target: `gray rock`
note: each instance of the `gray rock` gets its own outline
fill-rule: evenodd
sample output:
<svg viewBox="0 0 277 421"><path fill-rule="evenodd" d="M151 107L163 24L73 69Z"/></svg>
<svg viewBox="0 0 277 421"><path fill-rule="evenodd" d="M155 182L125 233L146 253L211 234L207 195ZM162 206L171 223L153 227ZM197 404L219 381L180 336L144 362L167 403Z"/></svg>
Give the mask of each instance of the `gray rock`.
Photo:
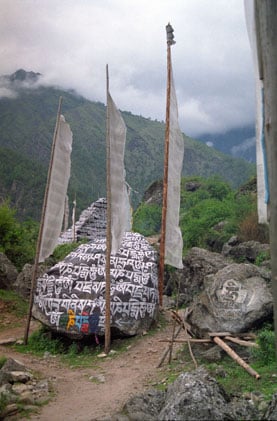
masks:
<svg viewBox="0 0 277 421"><path fill-rule="evenodd" d="M272 398L266 411L263 419L272 421L276 421L277 419L277 391L272 397Z"/></svg>
<svg viewBox="0 0 277 421"><path fill-rule="evenodd" d="M207 361L212 362L217 362L221 360L222 358L222 350L219 346L215 345L217 346L213 346L206 351L201 354L202 358L205 358Z"/></svg>
<svg viewBox="0 0 277 421"><path fill-rule="evenodd" d="M18 272L16 268L13 264L7 257L4 253L0 252L0 288L3 289L12 289L14 288L14 284L18 275Z"/></svg>
<svg viewBox="0 0 277 421"><path fill-rule="evenodd" d="M193 247L188 253L183 260L183 269L168 273L165 290L167 295L170 295L179 288L182 305L191 303L196 296L204 289L204 280L207 275L215 273L229 264L229 262L222 254L211 252L207 250L196 247Z"/></svg>
<svg viewBox="0 0 277 421"><path fill-rule="evenodd" d="M14 285L14 288L17 293L24 298L29 298L30 294L32 280L33 266L34 265L29 264L25 264L22 270L18 275L16 279L16 281ZM37 271L37 276L42 276L46 269L46 267L43 263L43 265L39 265Z"/></svg>
<svg viewBox="0 0 277 421"><path fill-rule="evenodd" d="M233 237L222 247L222 253L225 257L234 259L234 260L242 262L244 261L254 263L259 255L262 253L269 255L270 251L270 244L262 244L259 242L255 241L239 242L238 237Z"/></svg>
<svg viewBox="0 0 277 421"><path fill-rule="evenodd" d="M166 421L170 420L174 421L193 420L236 420L240 419L251 420L256 420L260 419L260 413L248 400L242 399L236 400L229 397L221 386L208 373L202 366L196 370L192 372L183 373L168 387L167 391L150 390L129 400L125 405L123 409L123 419L119 414L112 420L126 420L130 421L155 420Z"/></svg>
<svg viewBox="0 0 277 421"><path fill-rule="evenodd" d="M1 369L1 372L21 371L25 371L27 370L23 363L17 360L10 358L8 358L3 365Z"/></svg>
<svg viewBox="0 0 277 421"><path fill-rule="evenodd" d="M182 373L173 384L168 387L165 404L159 415L159 420L216 420L231 419L228 409L228 403L227 396L216 382L207 372L204 368L200 367L200 368L190 373Z"/></svg>
<svg viewBox="0 0 277 421"><path fill-rule="evenodd" d="M10 371L11 378L12 382L17 382L26 383L33 378L32 374L26 371Z"/></svg>
<svg viewBox="0 0 277 421"><path fill-rule="evenodd" d="M94 241L80 246L63 260L55 265L37 280L37 287L34 298L33 316L54 331L76 338L81 338L86 335L105 334L105 287L106 239L95 239ZM132 335L139 334L148 329L158 317L158 298L157 253L142 235L135 233L126 233L123 239L121 247L117 254L111 257L111 331L125 335Z"/></svg>
<svg viewBox="0 0 277 421"><path fill-rule="evenodd" d="M207 336L208 332L226 332L234 333L245 332L252 329L263 321L272 317L273 309L273 300L271 292L267 282L262 276L262 272L255 265L249 264L238 264L234 263L220 270L216 274L205 277L205 289L197 298L192 307L192 311L189 316L188 321L199 336Z"/></svg>
<svg viewBox="0 0 277 421"><path fill-rule="evenodd" d="M0 370L0 394L4 399L0 411L0 419L2 420L13 415L17 414L24 409L32 411L36 409L34 405L41 404L50 398L50 389L48 379L39 379L32 373L20 362L9 358ZM16 370L22 370L20 371L14 371Z"/></svg>
<svg viewBox="0 0 277 421"><path fill-rule="evenodd" d="M128 414L128 420L141 421L154 421L158 419L158 416L163 407L165 398L165 392L152 389L140 395L134 397L126 403L123 409L123 412Z"/></svg>

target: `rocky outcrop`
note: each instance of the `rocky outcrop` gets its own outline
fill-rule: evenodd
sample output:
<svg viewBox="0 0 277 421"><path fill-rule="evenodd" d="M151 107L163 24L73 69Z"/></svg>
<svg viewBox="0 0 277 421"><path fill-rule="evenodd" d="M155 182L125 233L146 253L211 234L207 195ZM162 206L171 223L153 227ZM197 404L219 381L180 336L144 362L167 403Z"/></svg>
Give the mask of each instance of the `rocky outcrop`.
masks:
<svg viewBox="0 0 277 421"><path fill-rule="evenodd" d="M235 333L246 332L259 326L263 322L268 319L272 319L273 309L273 298L265 272L254 265L250 264L240 264L232 263L217 272L217 273L206 276L204 282L204 290L197 298L191 307L191 312L189 316L188 321L198 336L206 336L208 332L226 332Z"/></svg>
<svg viewBox="0 0 277 421"><path fill-rule="evenodd" d="M18 416L21 410L35 411L38 407L40 405L44 403L49 399L50 393L50 385L48 380L46 379L37 378L28 368L18 361L8 358L0 370L0 395L1 401L0 418L1 420L8 419L12 416Z"/></svg>
<svg viewBox="0 0 277 421"><path fill-rule="evenodd" d="M30 295L31 286L32 280L33 268L34 266L30 264L25 264L22 270L18 275L14 284L14 288L17 293L24 298L28 299ZM38 276L42 276L46 269L46 268L45 264L42 264L38 266L37 272Z"/></svg>
<svg viewBox="0 0 277 421"><path fill-rule="evenodd" d="M211 252L207 250L195 247L193 247L183 259L183 269L168 272L166 276L165 294L170 295L179 288L179 291L181 300L178 305L190 304L193 300L204 288L204 280L207 275L214 274L229 264L229 262L225 257L218 253Z"/></svg>
<svg viewBox="0 0 277 421"><path fill-rule="evenodd" d="M239 241L238 237L235 236L230 238L230 240L223 246L222 251L223 256L230 258L239 262L245 262L255 263L256 259L262 254L269 259L270 251L270 244L263 244L257 241L253 241L241 242Z"/></svg>
<svg viewBox="0 0 277 421"><path fill-rule="evenodd" d="M208 373L202 366L195 371L183 373L164 391L150 390L131 399L123 408L123 415L118 415L112 418L115 421L132 421L130 420L142 421L146 420L150 421L161 420L159 421L172 420L232 420L237 421L238 419L249 420L265 419L251 401L246 399L231 399L220 385Z"/></svg>
<svg viewBox="0 0 277 421"><path fill-rule="evenodd" d="M266 411L263 419L266 420L274 421L277 420L277 391L273 396Z"/></svg>
<svg viewBox="0 0 277 421"><path fill-rule="evenodd" d="M105 274L106 256L106 239L96 239L90 243L82 245L68 255L64 260L59 262L38 279L34 299L33 316L54 331L76 338L94 334L105 335L105 310L106 278ZM111 256L110 266L111 282L111 328L114 333L124 335L135 335L147 330L158 317L157 253L142 235L135 233L125 233L121 247L117 254Z"/></svg>
<svg viewBox="0 0 277 421"><path fill-rule="evenodd" d="M12 289L14 288L14 284L18 275L18 272L16 268L4 253L0 252L0 289Z"/></svg>

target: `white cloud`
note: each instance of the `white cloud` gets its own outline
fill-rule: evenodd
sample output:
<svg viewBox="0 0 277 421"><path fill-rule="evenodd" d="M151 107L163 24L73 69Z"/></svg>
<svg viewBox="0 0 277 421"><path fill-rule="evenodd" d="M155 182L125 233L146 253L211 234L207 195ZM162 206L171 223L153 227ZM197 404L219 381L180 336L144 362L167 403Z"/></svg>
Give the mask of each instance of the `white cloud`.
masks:
<svg viewBox="0 0 277 421"><path fill-rule="evenodd" d="M180 124L183 131L194 136L208 131L214 133L254 122L254 80L249 42L247 35L242 0L142 0L138 2L127 0L0 0L0 74L9 74L20 68L42 73L46 82L60 85L65 88L74 89L89 99L105 102L105 65L109 63L111 92L119 108L148 117L164 120L165 110L166 58L166 40L165 25L170 21L175 31L176 44L171 48L175 83L179 106Z"/></svg>

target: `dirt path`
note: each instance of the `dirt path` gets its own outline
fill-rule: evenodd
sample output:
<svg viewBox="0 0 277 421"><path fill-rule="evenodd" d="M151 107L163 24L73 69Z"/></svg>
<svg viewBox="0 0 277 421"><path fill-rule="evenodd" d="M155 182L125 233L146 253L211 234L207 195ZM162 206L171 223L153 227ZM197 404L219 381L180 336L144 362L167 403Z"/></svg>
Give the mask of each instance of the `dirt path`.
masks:
<svg viewBox="0 0 277 421"><path fill-rule="evenodd" d="M43 377L49 378L54 386L55 395L47 405L41 408L40 413L27 419L46 421L52 420L57 421L65 420L70 421L76 420L80 421L103 420L109 420L111 416L119 411L130 397L139 393L150 387L162 374L164 367L157 368L167 344L159 340L171 338L172 332L172 321L169 320L165 328L158 330L154 334L146 335L131 343L130 348L125 352L97 360L97 366L81 369L72 369L65 366L57 359L53 357L46 359L35 358L29 355L16 353L4 346L0 346L0 355L5 355L15 358L22 362L29 368L40 372ZM104 383L92 382L89 378L95 375L103 375ZM3 338L4 332L0 332L0 339ZM10 331L8 337L12 336Z"/></svg>

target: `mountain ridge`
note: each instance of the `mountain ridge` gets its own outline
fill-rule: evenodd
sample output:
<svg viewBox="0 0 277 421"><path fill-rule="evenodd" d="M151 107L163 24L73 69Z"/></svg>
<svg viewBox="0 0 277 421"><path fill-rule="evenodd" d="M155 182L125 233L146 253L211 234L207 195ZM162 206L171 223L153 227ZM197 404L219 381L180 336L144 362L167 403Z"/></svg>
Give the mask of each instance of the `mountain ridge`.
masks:
<svg viewBox="0 0 277 421"><path fill-rule="evenodd" d="M11 162L4 167L7 174L3 177L3 169L0 169L0 198L10 197L12 206L17 207L19 218L24 219L30 217L39 218L43 197L59 98L63 97L62 113L70 125L73 133L73 142L71 176L69 186L69 196L71 204L76 194L79 213L95 200L106 195L106 106L99 102L90 101L73 91L66 91L58 87L40 85L41 76L34 72L26 72L21 69L7 79L1 78L2 84L11 95L0 96L0 159ZM126 179L132 190L132 199L134 207L140 202L147 187L154 181L163 178L164 123L134 115L130 112L120 111L127 127L127 135L125 153ZM208 177L217 174L230 183L235 189L255 174L255 166L241 159L237 159L214 150L196 140L184 135L185 149L183 175L197 175ZM28 191L28 206L23 200ZM21 168L21 174L26 173L21 178L17 168ZM11 151L10 157L6 156ZM31 77L32 83L28 82Z"/></svg>

